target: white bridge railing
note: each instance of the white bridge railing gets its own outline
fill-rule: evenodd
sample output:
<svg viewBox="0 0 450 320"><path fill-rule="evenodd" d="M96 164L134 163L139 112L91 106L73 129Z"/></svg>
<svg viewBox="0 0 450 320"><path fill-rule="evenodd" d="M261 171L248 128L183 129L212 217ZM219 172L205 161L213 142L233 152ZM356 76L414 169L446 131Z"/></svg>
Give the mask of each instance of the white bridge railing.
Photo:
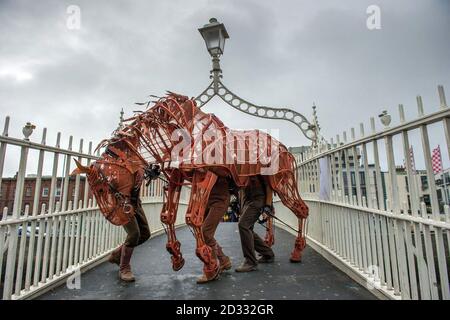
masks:
<svg viewBox="0 0 450 320"><path fill-rule="evenodd" d="M375 128L375 120L371 117L371 133L366 135L363 124L360 125L360 137L356 139L355 130L351 128L351 139L347 141L347 133L343 132L343 143L340 136L320 150L312 150L298 156L298 168L301 194L310 207L310 216L308 220L308 243L348 274L374 291L377 295L395 299L450 299L449 282L449 268L450 226L449 203L448 170L435 169L439 152L430 145L430 141L444 145L442 157L449 157L450 135L450 110L446 103L443 87L439 85L440 108L425 116L421 97L417 96L418 118L406 123L403 106L399 106L400 124L394 127L387 127L377 132ZM295 227L297 219L285 208L278 203L276 213ZM380 115L385 124L389 124L385 115ZM416 149L416 155L411 151Z"/></svg>
<svg viewBox="0 0 450 320"><path fill-rule="evenodd" d="M80 140L78 151L73 151L73 140L70 136L67 149L60 148L61 136L58 132L56 146L48 146L46 140L47 132L44 127L40 144L28 140L28 132L24 129L25 139L9 138L9 117L5 121L3 133L0 137L0 200L2 205L0 221L0 291L3 299L21 299L33 297L66 280L104 260L112 250L122 243L125 235L123 229L112 225L102 216L89 190L89 186L81 176L69 177L70 173L74 168L73 159L77 159L86 165L97 158L92 153L92 143L89 143L88 152L83 154L83 140ZM151 231L154 236L163 230L159 217L162 205L163 191L163 184L161 180L155 180L148 187L144 185L141 189L144 210L148 216ZM187 195L185 190L181 195L180 208L177 224L183 224ZM4 171L16 172L14 178L4 178ZM7 166L7 159L14 159L13 165ZM19 157L18 168L13 166ZM59 167L62 172L58 177Z"/></svg>

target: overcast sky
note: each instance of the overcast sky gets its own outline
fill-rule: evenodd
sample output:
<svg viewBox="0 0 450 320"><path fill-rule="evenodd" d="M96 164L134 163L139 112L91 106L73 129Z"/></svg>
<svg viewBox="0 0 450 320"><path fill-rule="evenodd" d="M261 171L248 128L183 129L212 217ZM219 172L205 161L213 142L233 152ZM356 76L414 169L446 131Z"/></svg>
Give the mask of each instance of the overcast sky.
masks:
<svg viewBox="0 0 450 320"><path fill-rule="evenodd" d="M197 96L209 84L210 57L197 29L214 17L225 24L230 36L221 63L224 74L223 83L238 95L256 104L292 108L310 118L312 102L316 103L323 135L328 139L363 122L368 126L370 116L376 116L385 108L393 115L393 123L397 122L397 104L404 103L408 120L416 116L415 95L423 95L426 112L436 111L438 106L437 84L445 85L450 101L450 1L445 0L273 1L250 0L150 1L10 1L0 0L0 117L11 116L11 135L18 137L23 123L30 121L38 127L31 139L39 142L42 128L47 127L49 131L49 144L55 144L56 131L61 131L65 145L69 135L96 143L109 135L117 126L120 108L128 115L139 108L132 103L147 100L148 94L163 95L166 89L190 96ZM217 99L209 103L205 110L216 114L230 128L280 129L279 139L289 147L308 143L293 124L253 118L226 106ZM381 8L381 30L369 30L366 25L368 6L375 4ZM69 15L66 11L69 5L77 5L81 10L81 29L69 30L66 24ZM442 142L431 137L432 144Z"/></svg>

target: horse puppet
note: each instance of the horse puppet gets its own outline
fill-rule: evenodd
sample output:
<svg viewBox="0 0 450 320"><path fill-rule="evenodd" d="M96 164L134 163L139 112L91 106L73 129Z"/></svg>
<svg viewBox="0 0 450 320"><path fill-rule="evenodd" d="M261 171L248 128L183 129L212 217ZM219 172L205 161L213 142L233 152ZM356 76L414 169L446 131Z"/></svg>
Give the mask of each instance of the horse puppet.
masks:
<svg viewBox="0 0 450 320"><path fill-rule="evenodd" d="M124 225L135 212L129 202L130 190L143 181L136 181L134 173L139 169L145 171L144 178L152 176L152 166L158 165L167 182L164 192L164 202L160 218L165 227L168 238L166 247L171 255L172 267L176 272L184 266L184 259L181 252L181 245L176 236L175 227L179 199L182 186L191 185L190 198L185 217L187 225L192 228L196 241L196 255L204 263L203 271L207 274L216 274L219 267L218 261L212 254L212 250L204 241L201 229L210 192L219 176L226 177L238 188L246 186L251 176L261 176L279 197L283 204L293 212L298 219L298 232L290 259L293 262L299 262L305 245L305 222L308 215L308 208L299 195L297 184L296 161L287 148L268 134L258 130L239 131L229 129L213 114L204 113L196 105L195 100L169 91L166 96L147 104L147 109L126 120L124 125L111 139L102 141L97 148L104 147L105 151L100 158L88 167L82 165L78 162L76 172L87 174L89 184L102 212L109 221L117 225ZM271 221L264 240L270 245L274 243L273 222Z"/></svg>

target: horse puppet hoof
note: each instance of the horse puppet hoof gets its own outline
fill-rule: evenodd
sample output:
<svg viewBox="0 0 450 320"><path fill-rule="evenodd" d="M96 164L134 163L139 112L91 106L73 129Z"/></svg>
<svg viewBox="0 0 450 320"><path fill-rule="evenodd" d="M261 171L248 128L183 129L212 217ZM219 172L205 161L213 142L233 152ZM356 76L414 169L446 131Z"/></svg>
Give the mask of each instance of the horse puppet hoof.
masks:
<svg viewBox="0 0 450 320"><path fill-rule="evenodd" d="M290 261L292 263L298 263L302 262L301 259L302 258L292 258L291 256Z"/></svg>
<svg viewBox="0 0 450 320"><path fill-rule="evenodd" d="M181 258L180 260L175 263L176 262L173 262L172 267L174 271L178 271L183 268L183 267L185 263L185 262L184 258Z"/></svg>

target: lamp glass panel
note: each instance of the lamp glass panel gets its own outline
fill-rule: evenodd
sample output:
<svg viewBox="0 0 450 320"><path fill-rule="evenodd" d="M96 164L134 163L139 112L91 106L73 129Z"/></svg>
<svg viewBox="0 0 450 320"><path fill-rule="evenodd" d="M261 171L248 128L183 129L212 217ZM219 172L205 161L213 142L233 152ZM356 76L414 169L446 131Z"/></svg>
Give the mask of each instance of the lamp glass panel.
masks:
<svg viewBox="0 0 450 320"><path fill-rule="evenodd" d="M219 33L219 43L220 53L223 54L224 50L225 38L222 30L220 30Z"/></svg>
<svg viewBox="0 0 450 320"><path fill-rule="evenodd" d="M216 29L216 30L205 31L205 39L207 47L210 52L213 50L217 50L220 48L219 37L220 31Z"/></svg>

